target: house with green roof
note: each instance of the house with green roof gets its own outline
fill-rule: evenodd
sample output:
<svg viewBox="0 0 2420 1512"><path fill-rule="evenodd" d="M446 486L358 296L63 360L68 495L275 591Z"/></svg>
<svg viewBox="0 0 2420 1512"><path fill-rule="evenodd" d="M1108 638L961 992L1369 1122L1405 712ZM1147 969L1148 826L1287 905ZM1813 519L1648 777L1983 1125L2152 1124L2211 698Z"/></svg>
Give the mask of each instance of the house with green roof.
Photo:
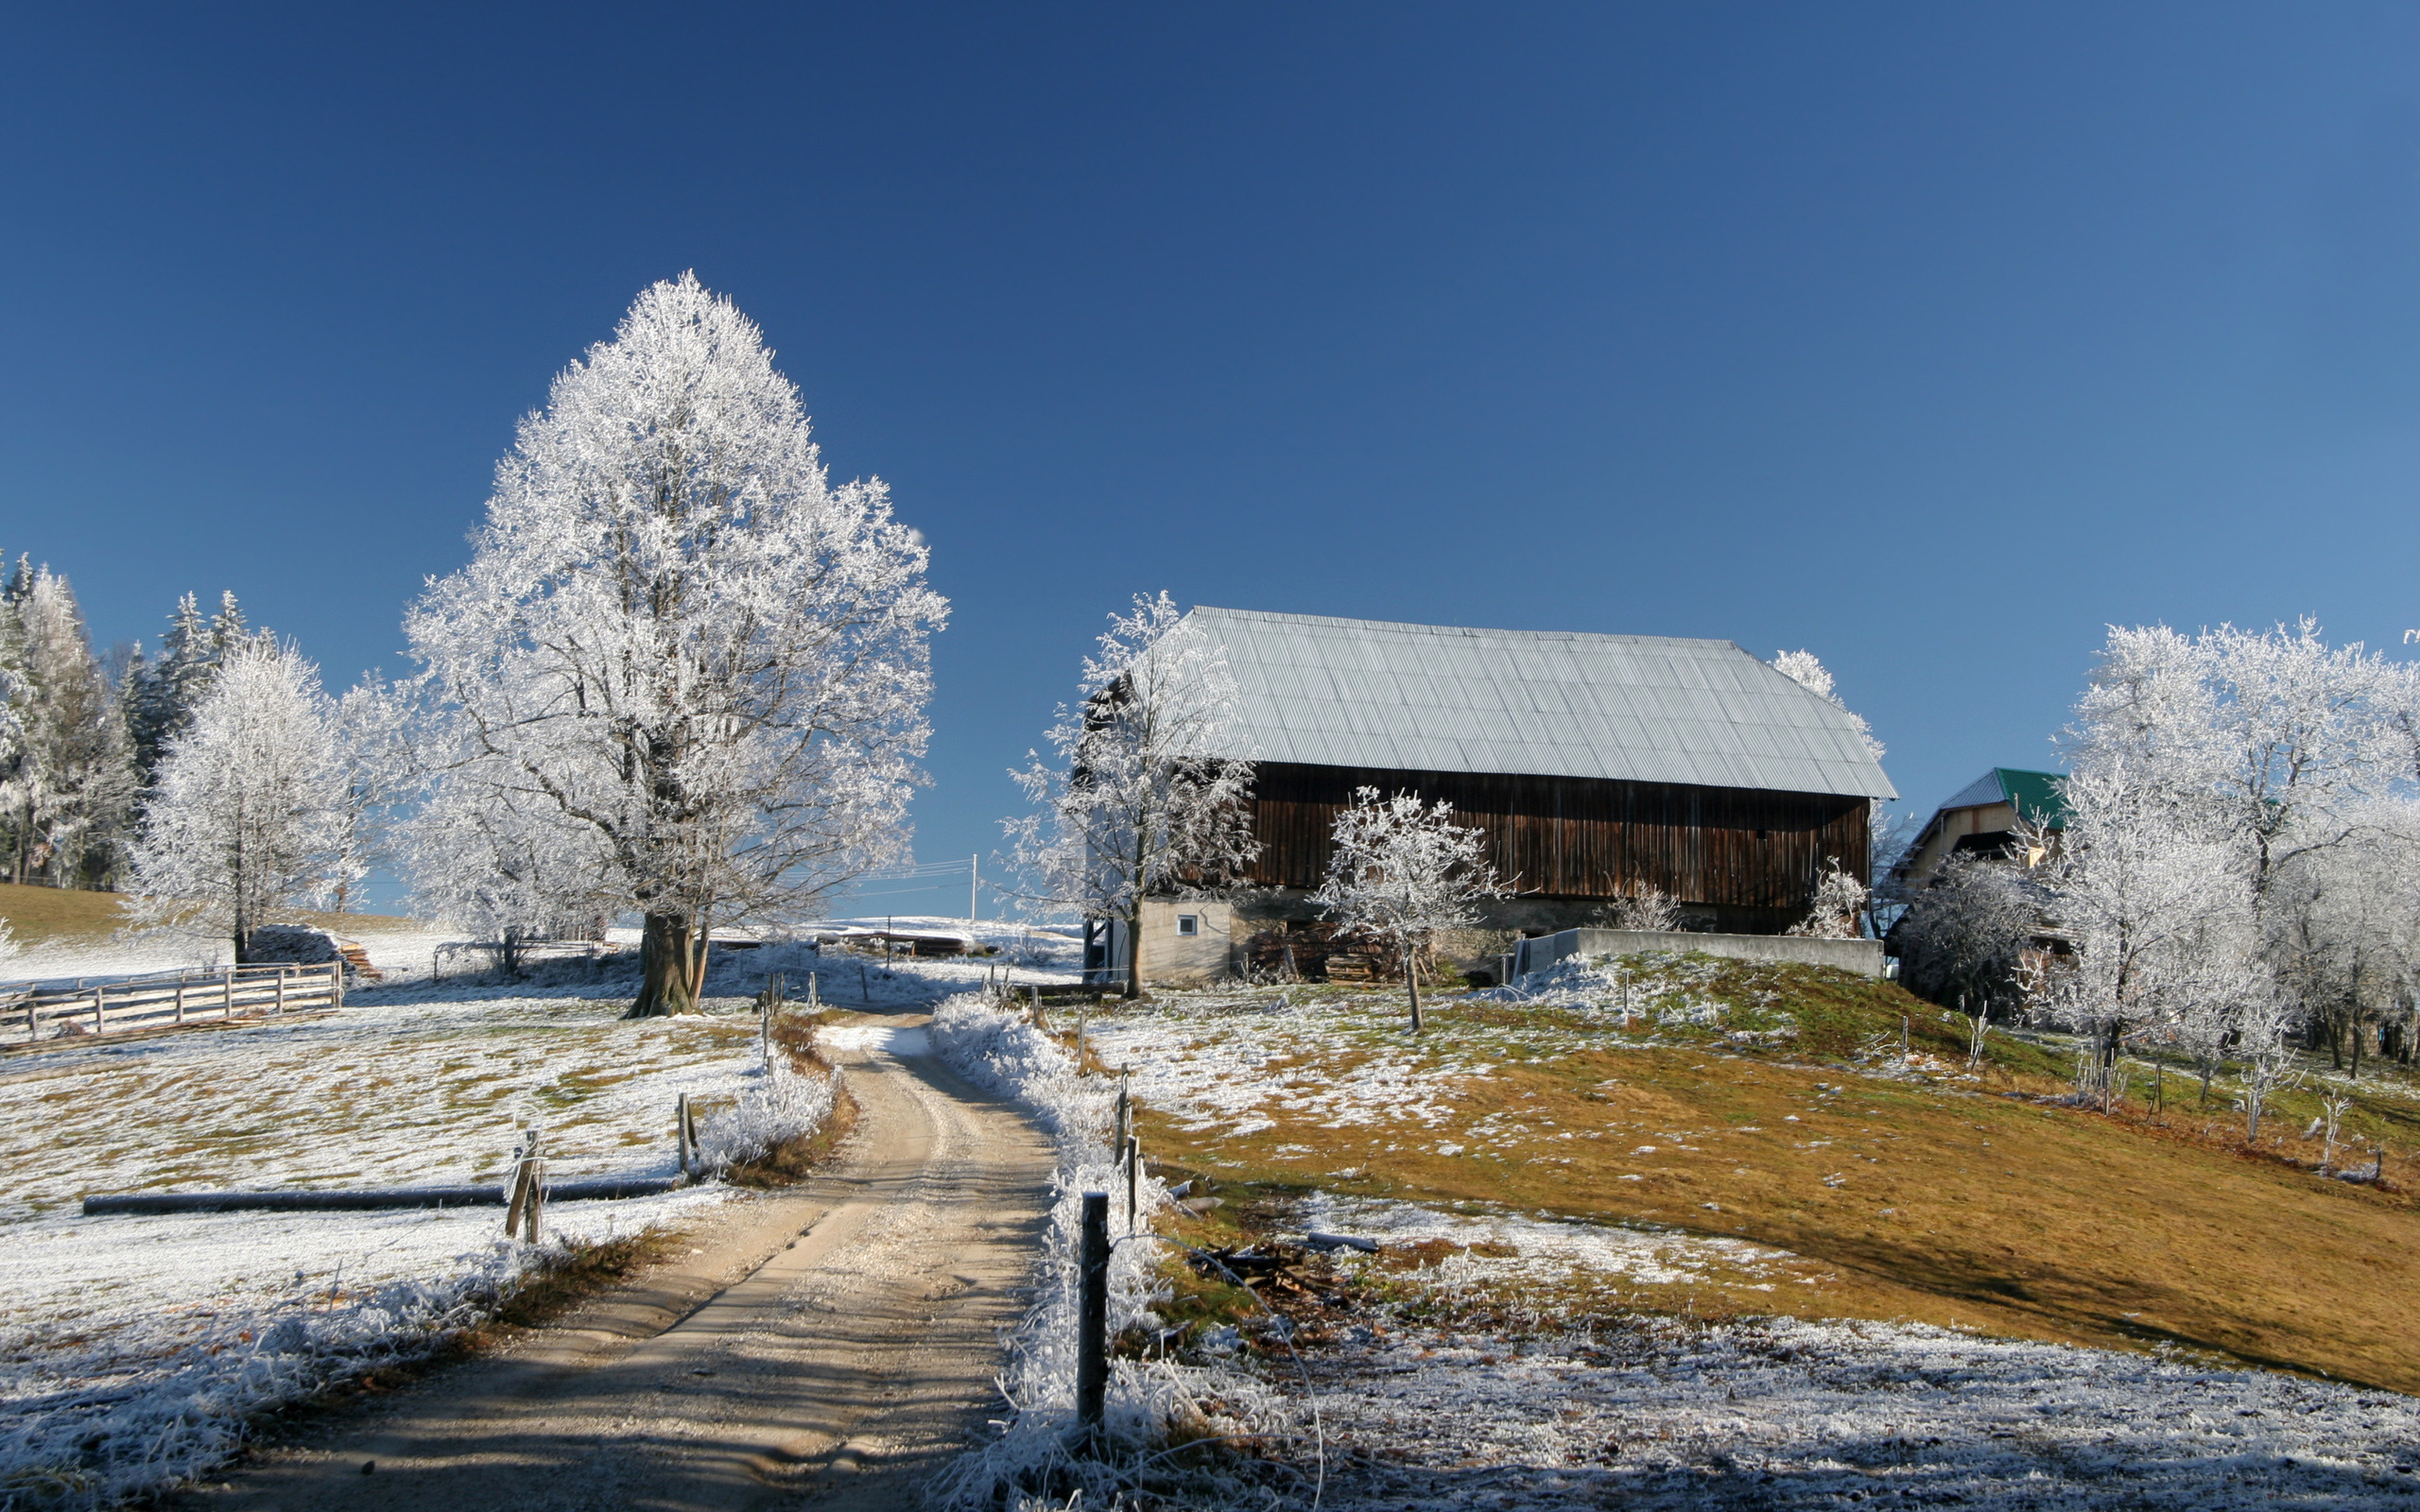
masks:
<svg viewBox="0 0 2420 1512"><path fill-rule="evenodd" d="M1995 767L1958 792L1936 810L1919 834L1892 868L1891 877L1906 896L1926 887L1953 854L2008 855L2019 822L2037 823L2049 831L2062 831L2067 812L2062 774L2035 770Z"/></svg>

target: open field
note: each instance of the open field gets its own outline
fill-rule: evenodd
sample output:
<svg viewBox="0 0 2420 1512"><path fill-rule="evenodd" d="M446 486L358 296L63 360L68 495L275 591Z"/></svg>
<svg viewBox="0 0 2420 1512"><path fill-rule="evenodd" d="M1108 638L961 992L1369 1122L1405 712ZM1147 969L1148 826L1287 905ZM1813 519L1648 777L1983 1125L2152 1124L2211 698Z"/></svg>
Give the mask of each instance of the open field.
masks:
<svg viewBox="0 0 2420 1512"><path fill-rule="evenodd" d="M248 1410L309 1391L317 1382L460 1328L553 1250L504 1242L498 1209L82 1218L77 1204L91 1192L502 1183L519 1132L541 1127L553 1178L675 1171L674 1097L730 1103L761 1078L753 1015L623 1022L621 1001L494 996L463 1001L359 1002L339 1013L119 1041L74 1040L0 1060L0 1152L13 1177L0 1217L0 1477L22 1489L65 1452L97 1486L143 1473L130 1462L215 1452ZM734 1194L712 1184L629 1201L554 1204L546 1213L549 1239L596 1241L692 1220Z"/></svg>
<svg viewBox="0 0 2420 1512"><path fill-rule="evenodd" d="M72 939L102 939L122 926L130 894L0 884L0 919L5 919L19 943L29 948ZM418 928L412 919L397 916L310 912L294 914L293 918L340 934L389 932Z"/></svg>
<svg viewBox="0 0 2420 1512"><path fill-rule="evenodd" d="M2065 1090L2054 1048L1999 1040L1982 1071L1969 1074L1951 1026L1894 987L1806 969L1682 963L1633 990L1627 1029L1619 993L1475 994L1441 1001L1426 1037L1403 1032L1400 998L1323 988L1174 995L1093 1023L1099 1062L1132 1066L1147 1143L1166 1164L1212 1177L1230 1202L1203 1231L1314 1193L1621 1227L1633 1247L1689 1253L1688 1264L1578 1267L1537 1300L1566 1318L1626 1312L1906 1320L2036 1339L2133 1349L2170 1346L2405 1391L2420 1389L2412 1307L2394 1283L2420 1240L2420 1211L2405 1194L2316 1176L2317 1144L2293 1138L2308 1110L2291 1098L2256 1151L2229 1139L2229 1112L2105 1115L2045 1100ZM2366 1080L2363 1132L2405 1129L2420 1103L2402 1081ZM2411 1159L2399 1140L2388 1151L2390 1173Z"/></svg>

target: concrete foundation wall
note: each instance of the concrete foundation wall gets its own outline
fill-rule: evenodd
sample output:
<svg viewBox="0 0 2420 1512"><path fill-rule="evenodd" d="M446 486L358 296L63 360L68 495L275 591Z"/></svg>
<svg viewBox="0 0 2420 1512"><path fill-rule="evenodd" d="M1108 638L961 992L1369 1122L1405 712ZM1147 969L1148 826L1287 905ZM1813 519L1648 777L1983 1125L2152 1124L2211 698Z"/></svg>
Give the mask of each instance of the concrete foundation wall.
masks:
<svg viewBox="0 0 2420 1512"><path fill-rule="evenodd" d="M1572 955L1586 958L1653 952L1698 952L1737 959L1828 966L1876 978L1883 974L1882 943L1875 940L1761 935L1633 931L1582 927L1520 942L1510 963L1514 974L1544 970Z"/></svg>
<svg viewBox="0 0 2420 1512"><path fill-rule="evenodd" d="M1143 945L1140 978L1144 983L1174 986L1194 985L1223 979L1230 974L1233 909L1225 902L1180 902L1147 900L1141 913ZM1180 934L1181 919L1192 919L1194 934Z"/></svg>

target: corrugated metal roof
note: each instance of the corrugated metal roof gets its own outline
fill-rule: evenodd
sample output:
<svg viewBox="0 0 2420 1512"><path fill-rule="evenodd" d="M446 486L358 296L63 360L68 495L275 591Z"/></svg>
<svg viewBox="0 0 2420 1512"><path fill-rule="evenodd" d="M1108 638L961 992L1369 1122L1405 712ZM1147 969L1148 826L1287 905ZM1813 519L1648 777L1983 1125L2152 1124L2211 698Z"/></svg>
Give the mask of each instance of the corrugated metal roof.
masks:
<svg viewBox="0 0 2420 1512"><path fill-rule="evenodd" d="M1376 768L1565 776L1883 798L1897 795L1845 713L1727 640L1461 628L1229 610L1201 606L1188 616L1223 644L1240 693L1239 728L1256 760Z"/></svg>
<svg viewBox="0 0 2420 1512"><path fill-rule="evenodd" d="M2063 828L2068 810L2064 792L2064 776L2056 773L2024 769L1996 768L2007 801L2016 807L2021 816L2037 820L2052 828Z"/></svg>
<svg viewBox="0 0 2420 1512"><path fill-rule="evenodd" d="M1945 801L1936 813L2005 802L2016 807L2021 816L2040 819L2053 828L2062 828L2067 812L2061 774L2036 770L1994 767Z"/></svg>
<svg viewBox="0 0 2420 1512"><path fill-rule="evenodd" d="M1989 770L1941 804L1941 812L1958 809L2007 802L2008 798L2000 780L2000 768Z"/></svg>

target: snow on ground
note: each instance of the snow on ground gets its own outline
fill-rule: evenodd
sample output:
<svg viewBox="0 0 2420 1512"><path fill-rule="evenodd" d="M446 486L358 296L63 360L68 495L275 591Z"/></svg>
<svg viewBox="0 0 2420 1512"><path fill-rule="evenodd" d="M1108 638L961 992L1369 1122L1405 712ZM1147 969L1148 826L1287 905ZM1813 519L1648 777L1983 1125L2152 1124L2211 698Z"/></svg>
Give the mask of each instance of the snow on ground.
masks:
<svg viewBox="0 0 2420 1512"><path fill-rule="evenodd" d="M1315 1194L1297 1205L1298 1222L1305 1232L1355 1236L1399 1247L1440 1241L1461 1250L1424 1271L1425 1284L1434 1291L1464 1285L1495 1292L1557 1283L1576 1270L1649 1285L1675 1285L1709 1280L1719 1271L1726 1280L1742 1276L1797 1278L1781 1263L1798 1259L1789 1252L1741 1240L1697 1235L1655 1226L1598 1224L1580 1219L1510 1212L1454 1213L1405 1202ZM1772 1290L1768 1280L1751 1289ZM1474 1246L1491 1253L1471 1255Z"/></svg>
<svg viewBox="0 0 2420 1512"><path fill-rule="evenodd" d="M1088 1025L1093 1045L1104 1063L1131 1067L1135 1094L1157 1108L1175 1114L1186 1130L1247 1135L1273 1125L1270 1109L1316 1119L1327 1127L1390 1130L1414 1142L1456 1118L1446 1095L1458 1081L1482 1075L1511 1054L1551 1051L1549 1039L1526 1046L1517 1035L1430 1037L1414 1042L1402 1032L1403 1002L1388 997L1316 997L1273 991L1164 993L1141 1009L1108 1008Z"/></svg>
<svg viewBox="0 0 2420 1512"><path fill-rule="evenodd" d="M1738 1240L1513 1211L1454 1211L1315 1192L1295 1211L1300 1230L1373 1237L1395 1251L1443 1241L1432 1263L1384 1271L1380 1317L1427 1320L1355 1328L1341 1343L1305 1351L1333 1452L1324 1504L1339 1508L1842 1506L1884 1497L1900 1505L1990 1502L2006 1508L2367 1506L2420 1500L2420 1401L2396 1394L2165 1356L2001 1340L1920 1326L1765 1318L1706 1326L1652 1312L1600 1318L1593 1332L1564 1332L1563 1303L1720 1276L1756 1291L1812 1278L1799 1256ZM1453 1083L1551 1050L1513 1031L1445 1044L1408 1042L1394 1000L1239 990L1176 994L1091 1020L1093 1042L1105 1062L1131 1065L1136 1094L1195 1130L1262 1131L1273 1110L1449 1155L1524 1128L1495 1113L1441 1142ZM1433 1319L1492 1299L1495 1312L1535 1314L1529 1331L1451 1331ZM1348 1274L1385 1263L1343 1251L1337 1262Z"/></svg>
<svg viewBox="0 0 2420 1512"><path fill-rule="evenodd" d="M228 941L170 934L148 934L119 937L104 935L71 935L49 939L0 963L0 976L9 982L63 985L77 981L223 966L232 958ZM374 967L394 976L428 976L434 952L441 943L460 937L459 933L403 921L393 927L363 928L348 936L362 943Z"/></svg>
<svg viewBox="0 0 2420 1512"><path fill-rule="evenodd" d="M934 916L831 919L797 930L797 940L772 938L752 947L730 948L719 935L710 956L709 993L752 994L769 970L786 971L793 996L804 996L805 974L816 971L834 1001L880 1006L920 1003L999 979L1046 986L1067 982L1080 969L1081 940L1060 929L985 919L973 926L973 938L999 954L974 957L883 957L875 947L817 951L809 942L818 931L845 937L885 928L966 937L968 920ZM9 982L54 984L226 965L231 954L224 940L164 933L120 936L99 935L61 936L0 962L0 976ZM392 988L477 987L492 974L482 954L459 948L468 937L459 928L406 920L364 920L351 932ZM639 931L619 927L607 931L605 962L545 960L535 972L543 984L591 990L634 972ZM738 983L750 975L760 979L742 989Z"/></svg>
<svg viewBox="0 0 2420 1512"><path fill-rule="evenodd" d="M138 1191L503 1183L521 1130L541 1128L552 1178L675 1172L675 1096L728 1106L764 1080L752 1015L622 1022L624 1000L497 995L436 998L424 985L330 1014L122 1040L77 1040L0 1059L0 1156L14 1177L0 1209L0 1502L54 1471L98 1491L130 1491L205 1464L231 1445L242 1416L474 1319L479 1303L535 1257L527 1246L502 1243L499 1210L82 1217L85 1194ZM731 1194L711 1184L640 1200L551 1204L545 1217L552 1236L593 1239L696 1217Z"/></svg>
<svg viewBox="0 0 2420 1512"><path fill-rule="evenodd" d="M1107 1282L1110 1332L1156 1330L1162 1321L1150 1309L1167 1296L1155 1270L1163 1244L1149 1237L1152 1217L1171 1201L1162 1181L1143 1172L1136 1184L1143 1243L1128 1238L1120 1201L1128 1175L1109 1148L1115 1084L1108 1078L1083 1075L1063 1044L1016 1013L1003 1011L977 994L943 1002L935 1013L928 1041L961 1075L1020 1102L1054 1138L1058 1159L1053 1208L1037 1270L1034 1304L1012 1334L1000 1386L1011 1408L996 1437L963 1457L938 1479L929 1494L932 1504L946 1508L1007 1507L1015 1512L1070 1505L1117 1504L1118 1490L1139 1484L1178 1494L1173 1505L1265 1504L1217 1471L1196 1482L1168 1485L1175 1469L1159 1465L1159 1452L1170 1424L1184 1424L1192 1435L1283 1435L1290 1426L1284 1400L1259 1381L1224 1367L1186 1367L1168 1361L1113 1360L1103 1419L1108 1442L1097 1455L1071 1455L1076 1421L1078 1263L1083 1194L1110 1193L1112 1248ZM1046 1498L1029 1494L1046 1484L1058 1489Z"/></svg>
<svg viewBox="0 0 2420 1512"><path fill-rule="evenodd" d="M2420 1404L2409 1397L2263 1372L2212 1368L2190 1360L1984 1338L1928 1327L1774 1318L1712 1325L1647 1318L1594 1333L1524 1342L1425 1330L1363 1331L1347 1346L1307 1353L1332 1455L1325 1505L1340 1509L1830 1507L1875 1501L1895 1505L1984 1503L2002 1508L2354 1508L2420 1503Z"/></svg>

